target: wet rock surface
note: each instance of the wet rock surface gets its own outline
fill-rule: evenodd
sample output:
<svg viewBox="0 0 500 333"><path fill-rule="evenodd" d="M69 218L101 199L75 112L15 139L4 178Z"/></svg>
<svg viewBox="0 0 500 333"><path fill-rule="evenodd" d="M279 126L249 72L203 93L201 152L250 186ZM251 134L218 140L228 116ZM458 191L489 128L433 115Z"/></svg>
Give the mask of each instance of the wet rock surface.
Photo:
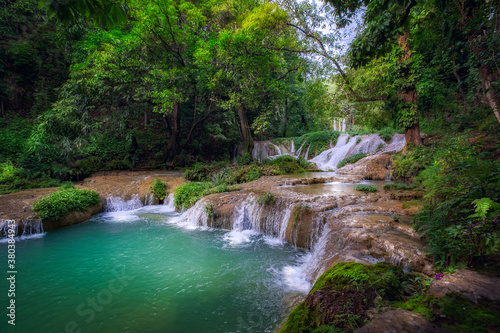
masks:
<svg viewBox="0 0 500 333"><path fill-rule="evenodd" d="M138 194L143 203L151 197L150 188L156 177L167 182L167 190L170 194L177 187L185 181L180 172L164 171L111 171L109 172L99 172L79 183L76 183L75 187L85 189L90 189L98 192L104 204L106 198L115 196L124 198L126 200L131 198L133 194ZM19 223L26 221L35 219L32 205L40 198L58 190L57 186L50 188L42 188L25 190L0 196L0 220L14 220ZM85 218L88 215L81 212L77 212L67 219L83 222L92 216L102 210L93 208L89 217ZM69 220L65 222L50 223L55 226L59 225L63 226L73 224Z"/></svg>
<svg viewBox="0 0 500 333"><path fill-rule="evenodd" d="M400 309L396 309L394 310L390 310L377 315L375 317L370 323L355 331L357 333L418 333L451 332L450 330L439 327L433 324L420 314L411 311Z"/></svg>
<svg viewBox="0 0 500 333"><path fill-rule="evenodd" d="M433 281L426 296L439 298L451 293L460 293L460 294L473 302L477 302L483 300L494 302L500 301L500 279L498 278L485 276L470 270L460 270L452 274L445 275L439 280Z"/></svg>

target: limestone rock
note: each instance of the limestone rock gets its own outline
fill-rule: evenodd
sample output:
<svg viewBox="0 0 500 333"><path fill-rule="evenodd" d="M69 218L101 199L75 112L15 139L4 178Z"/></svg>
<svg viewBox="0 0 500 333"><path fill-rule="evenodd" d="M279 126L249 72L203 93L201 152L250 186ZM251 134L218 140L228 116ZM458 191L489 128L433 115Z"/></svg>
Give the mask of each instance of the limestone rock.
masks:
<svg viewBox="0 0 500 333"><path fill-rule="evenodd" d="M355 331L357 333L428 333L449 332L449 330L438 327L431 323L420 314L406 310L400 309L391 310L378 315L369 323L361 328Z"/></svg>
<svg viewBox="0 0 500 333"><path fill-rule="evenodd" d="M336 171L340 174L355 175L363 175L363 179L374 180L384 180L390 176L391 156L387 154L381 154L379 155L374 155L368 156L364 158L353 164L349 164Z"/></svg>
<svg viewBox="0 0 500 333"><path fill-rule="evenodd" d="M449 293L456 292L474 302L478 302L479 300L500 301L500 279L486 276L480 274L469 270L460 270L453 274L446 275L439 280L434 280L431 285L426 296L439 298L444 296Z"/></svg>

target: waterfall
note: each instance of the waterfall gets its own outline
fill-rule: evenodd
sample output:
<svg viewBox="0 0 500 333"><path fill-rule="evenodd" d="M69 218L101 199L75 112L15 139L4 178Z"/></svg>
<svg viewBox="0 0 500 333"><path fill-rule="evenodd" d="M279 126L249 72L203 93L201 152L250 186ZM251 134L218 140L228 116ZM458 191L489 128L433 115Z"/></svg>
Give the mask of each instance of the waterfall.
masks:
<svg viewBox="0 0 500 333"><path fill-rule="evenodd" d="M293 139L291 142L291 151L290 151L293 156L295 153L295 143Z"/></svg>
<svg viewBox="0 0 500 333"><path fill-rule="evenodd" d="M360 153L370 153L376 151L379 146L386 146L386 143L380 138L378 134L372 134L368 135L365 135L361 136L361 140L353 149L350 154L350 155L354 155Z"/></svg>
<svg viewBox="0 0 500 333"><path fill-rule="evenodd" d="M190 208L179 216L172 218L170 222L184 228L189 229L208 228L208 214L206 210L208 204L204 199L200 199L194 206Z"/></svg>
<svg viewBox="0 0 500 333"><path fill-rule="evenodd" d="M334 171L337 167L337 164L343 159L347 157L352 148L356 145L356 136L350 140L348 139L350 138L348 134L341 134L338 139L336 144L334 148L328 149L312 159L310 161L315 163L319 169L326 170L333 169Z"/></svg>
<svg viewBox="0 0 500 333"><path fill-rule="evenodd" d="M14 235L18 236L19 235L21 239L26 239L43 237L45 234L42 222L38 220L28 220L22 221L18 224L14 224ZM0 237L0 242L6 242L7 240L9 225L7 221L4 220L0 222ZM22 230L19 228L22 227Z"/></svg>
<svg viewBox="0 0 500 333"><path fill-rule="evenodd" d="M380 153L384 153L391 154L396 153L400 151L404 148L406 142L405 139L405 135L403 134L395 134L389 143L385 147L380 150Z"/></svg>
<svg viewBox="0 0 500 333"><path fill-rule="evenodd" d="M276 156L281 156L282 154L282 152L280 148L278 148L280 147L272 143L271 144L276 150Z"/></svg>
<svg viewBox="0 0 500 333"><path fill-rule="evenodd" d="M122 197L110 197L106 198L105 206L104 211L109 212L125 211L137 209L144 206L138 194L133 194L130 200L125 201Z"/></svg>
<svg viewBox="0 0 500 333"><path fill-rule="evenodd" d="M336 119L332 120L334 121L333 124L333 130L336 131L337 129Z"/></svg>
<svg viewBox="0 0 500 333"><path fill-rule="evenodd" d="M306 143L306 141L304 141L300 147L299 148L299 149L295 155L296 157L300 157L301 152L303 148Z"/></svg>
<svg viewBox="0 0 500 333"><path fill-rule="evenodd" d="M39 222L38 220L34 221L28 220L30 221L25 221L24 224L23 230L21 236L28 236L38 234L43 234L44 232L43 225L40 220Z"/></svg>
<svg viewBox="0 0 500 333"><path fill-rule="evenodd" d="M310 143L306 151L304 158L306 161L308 158L309 152L311 145Z"/></svg>
<svg viewBox="0 0 500 333"><path fill-rule="evenodd" d="M174 194L172 193L170 193L164 201L163 205L166 206L173 211L175 210L174 201Z"/></svg>
<svg viewBox="0 0 500 333"><path fill-rule="evenodd" d="M345 132L346 130L346 119L342 119L342 132Z"/></svg>

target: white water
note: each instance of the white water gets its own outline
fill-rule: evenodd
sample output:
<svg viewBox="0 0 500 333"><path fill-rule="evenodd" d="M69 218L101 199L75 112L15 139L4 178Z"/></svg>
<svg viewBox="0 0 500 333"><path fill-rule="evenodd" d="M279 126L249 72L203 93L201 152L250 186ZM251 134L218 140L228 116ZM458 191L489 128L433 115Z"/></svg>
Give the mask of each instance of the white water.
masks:
<svg viewBox="0 0 500 333"><path fill-rule="evenodd" d="M43 228L43 224L37 220L32 221L31 219L27 221L22 221L22 231L20 232L18 223L14 225L14 235L16 235L15 240L25 240L35 238L39 238L43 237L46 233ZM0 237L0 243L5 243L9 240L8 236L8 232L9 226L7 221L0 221Z"/></svg>
<svg viewBox="0 0 500 333"><path fill-rule="evenodd" d="M310 161L315 163L319 169L326 170L330 169L334 170L337 168L337 164L343 159L347 157L352 148L356 145L356 137L350 139L349 134L341 134L338 139L336 144L334 148L329 149L323 152L317 156L311 159Z"/></svg>
<svg viewBox="0 0 500 333"><path fill-rule="evenodd" d="M347 134L342 134L338 137L337 143L334 147L323 152L309 161L316 163L319 169L325 170L336 170L339 162L346 158L359 153L372 153L376 151L379 153L395 153L403 149L405 142L404 135L400 134L395 134L390 144L386 144L379 136L378 134L374 134L351 137Z"/></svg>
<svg viewBox="0 0 500 333"><path fill-rule="evenodd" d="M144 206L138 194L133 194L130 200L125 200L120 197L108 197L105 202L104 211L109 212L127 211L137 209Z"/></svg>

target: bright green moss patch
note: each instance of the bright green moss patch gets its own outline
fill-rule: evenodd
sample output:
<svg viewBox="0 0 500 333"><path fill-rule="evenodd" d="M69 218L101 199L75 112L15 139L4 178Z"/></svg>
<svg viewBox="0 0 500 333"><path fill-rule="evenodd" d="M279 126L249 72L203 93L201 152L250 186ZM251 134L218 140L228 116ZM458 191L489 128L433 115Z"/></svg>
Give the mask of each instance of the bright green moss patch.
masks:
<svg viewBox="0 0 500 333"><path fill-rule="evenodd" d="M410 285L412 281L409 275L405 275L401 268L387 263L380 263L373 265L365 265L357 263L339 263L325 273L317 280L306 299L292 311L282 329L281 333L310 332L351 332L367 323L366 311L377 304L389 303L393 301L402 299L406 285Z"/></svg>
<svg viewBox="0 0 500 333"><path fill-rule="evenodd" d="M347 164L349 164L354 163L363 158L367 156L367 153L360 153L353 155L342 160L338 163L337 168L341 168Z"/></svg>
<svg viewBox="0 0 500 333"><path fill-rule="evenodd" d="M66 186L58 191L50 194L39 199L33 204L33 209L38 217L43 220L47 219L55 221L61 220L64 216L73 211L84 211L100 202L99 194L93 190L79 189Z"/></svg>

